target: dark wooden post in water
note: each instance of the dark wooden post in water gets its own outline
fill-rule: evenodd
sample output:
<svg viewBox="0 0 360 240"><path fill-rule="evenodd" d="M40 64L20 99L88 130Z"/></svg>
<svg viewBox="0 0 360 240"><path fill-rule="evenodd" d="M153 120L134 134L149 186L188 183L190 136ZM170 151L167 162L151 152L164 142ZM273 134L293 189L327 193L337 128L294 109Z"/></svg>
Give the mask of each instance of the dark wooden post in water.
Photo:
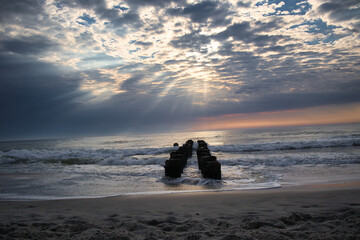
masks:
<svg viewBox="0 0 360 240"><path fill-rule="evenodd" d="M198 140L198 147L197 152L198 166L204 178L217 179L221 179L221 165L220 163L215 156L212 156L206 142L203 140Z"/></svg>
<svg viewBox="0 0 360 240"><path fill-rule="evenodd" d="M177 178L181 177L181 175L187 163L187 159L191 157L192 156L193 146L193 140L189 140L184 144L176 151L170 153L170 159L166 160L165 163L165 175L169 177Z"/></svg>
<svg viewBox="0 0 360 240"><path fill-rule="evenodd" d="M169 177L175 178L179 178L183 172L183 169L186 167L188 158L192 157L193 147L193 140L188 140L187 142L178 148L178 150L170 153L170 158L165 161L165 175ZM198 140L197 156L198 162L198 166L204 178L217 179L221 179L221 164L217 160L216 156L212 156L206 142L203 140Z"/></svg>

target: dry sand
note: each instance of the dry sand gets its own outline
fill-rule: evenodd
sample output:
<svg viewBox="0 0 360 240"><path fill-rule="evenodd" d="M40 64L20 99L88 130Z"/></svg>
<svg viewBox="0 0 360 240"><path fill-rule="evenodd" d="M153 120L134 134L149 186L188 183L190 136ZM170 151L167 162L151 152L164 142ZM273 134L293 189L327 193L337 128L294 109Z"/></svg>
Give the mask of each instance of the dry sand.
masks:
<svg viewBox="0 0 360 240"><path fill-rule="evenodd" d="M193 193L127 196L98 199L60 200L46 201L0 201L0 239L154 239L268 239L360 239L360 183L351 184L307 186L301 187L251 191Z"/></svg>

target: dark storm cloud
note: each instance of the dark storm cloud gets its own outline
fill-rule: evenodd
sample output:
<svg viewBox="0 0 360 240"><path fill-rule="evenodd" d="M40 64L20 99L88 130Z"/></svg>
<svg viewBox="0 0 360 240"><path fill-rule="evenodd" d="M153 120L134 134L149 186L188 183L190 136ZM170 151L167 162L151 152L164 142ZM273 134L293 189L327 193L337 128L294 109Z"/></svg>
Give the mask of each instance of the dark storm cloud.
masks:
<svg viewBox="0 0 360 240"><path fill-rule="evenodd" d="M134 11L129 11L126 13L122 14L119 16L117 10L111 9L101 8L97 8L96 11L97 15L102 19L106 19L110 21L111 25L114 27L120 27L126 24L132 26L136 28L140 28L143 24L140 19L138 13Z"/></svg>
<svg viewBox="0 0 360 240"><path fill-rule="evenodd" d="M257 29L251 27L249 22L244 22L240 23L236 23L230 26L225 30L211 37L219 41L224 41L231 37L235 40L240 40L246 43L252 43L258 46L264 47L264 46L272 44L272 45L276 44L280 40L285 38L281 35L273 35L257 34L257 32L264 31L264 29L269 29L273 28L277 25L273 23L268 24L264 24Z"/></svg>
<svg viewBox="0 0 360 240"><path fill-rule="evenodd" d="M255 36L247 41L247 43L253 43L257 46L261 47L265 47L270 45L274 46L275 45L281 40L289 40L292 38L281 36L283 35L255 35Z"/></svg>
<svg viewBox="0 0 360 240"><path fill-rule="evenodd" d="M75 37L75 40L79 47L81 47L85 48L89 46L95 45L96 43L95 39L93 38L95 37L93 33L87 30L84 31L78 34L79 35Z"/></svg>
<svg viewBox="0 0 360 240"><path fill-rule="evenodd" d="M75 98L79 97L83 94L77 91L81 79L78 75L69 72L65 74L59 69L50 64L38 61L36 59L24 56L1 53L0 58L0 110L1 114L0 123L0 135L5 136L9 135L16 136L18 135L23 136L28 134L43 133L47 131L58 132L57 128L61 129L63 126L61 121L64 117L74 106L72 102Z"/></svg>
<svg viewBox="0 0 360 240"><path fill-rule="evenodd" d="M8 104L20 102L24 105L30 104L41 105L44 99L48 100L52 99L56 99L62 96L62 94L69 93L75 91L78 87L80 80L79 76L69 74L66 78L61 72L61 71L52 65L47 63L38 61L30 57L12 55L1 53L0 58L1 84L1 98Z"/></svg>
<svg viewBox="0 0 360 240"><path fill-rule="evenodd" d="M170 42L171 45L177 48L186 49L192 49L196 51L200 51L203 46L210 43L211 39L207 36L203 35L201 35L199 30L196 30L188 34L186 34L177 38L176 38Z"/></svg>
<svg viewBox="0 0 360 240"><path fill-rule="evenodd" d="M360 97L358 93L360 90L360 78L355 74L349 77L348 82L339 82L338 78L343 75L343 71L339 70L326 73L320 71L316 71L298 66L296 62L288 62L289 68L283 62L277 69L265 70L260 70L258 66L244 72L241 70L248 69L253 64L267 65L262 59L255 57L251 57L251 54L244 53L242 57L236 59L232 57L225 65L230 67L218 72L224 77L231 77L235 82L237 75L241 74L242 84L232 86L241 101L238 103L229 103L225 105L220 103L214 103L212 109L209 109L209 114L218 115L235 113L246 113L289 110L296 108L301 108L322 106L332 104L342 104L355 103L360 101ZM289 91L291 87L295 90ZM323 89L325 84L327 89ZM246 61L247 57L250 60ZM279 76L285 76L280 78Z"/></svg>
<svg viewBox="0 0 360 240"><path fill-rule="evenodd" d="M134 74L133 75L133 76L125 80L121 85L121 89L124 90L128 91L132 91L132 92L137 90L138 88L137 84L138 84L139 81L143 79L145 75L143 73L139 72L138 72Z"/></svg>
<svg viewBox="0 0 360 240"><path fill-rule="evenodd" d="M134 7L149 6L155 6L162 7L168 4L173 1L165 0L126 0L126 1L129 5Z"/></svg>
<svg viewBox="0 0 360 240"><path fill-rule="evenodd" d="M137 41L133 44L145 47L149 47L150 46L154 44L151 42Z"/></svg>
<svg viewBox="0 0 360 240"><path fill-rule="evenodd" d="M290 45L276 46L272 46L260 48L257 52L259 53L272 52L277 52L281 53L287 51L291 51L295 49L295 47L299 47L303 45L291 44Z"/></svg>
<svg viewBox="0 0 360 240"><path fill-rule="evenodd" d="M186 61L183 60L168 60L163 63L166 65L180 64Z"/></svg>
<svg viewBox="0 0 360 240"><path fill-rule="evenodd" d="M285 23L282 17L275 17L277 18L272 18L272 20L268 22L258 21L255 22L255 24L254 31L261 32L269 32L274 30L279 29L283 27Z"/></svg>
<svg viewBox="0 0 360 240"><path fill-rule="evenodd" d="M355 91L341 92L320 93L313 91L315 92L303 93L275 93L258 95L260 94L253 94L243 98L242 99L241 103L229 103L225 105L220 102L214 102L213 104L214 108L208 109L208 114L213 116L216 115L222 115L234 113L236 108L236 113L250 113L263 112L282 111L305 108L322 106L332 104L342 104L355 103L360 101L360 98Z"/></svg>
<svg viewBox="0 0 360 240"><path fill-rule="evenodd" d="M283 93L264 95L257 97L254 94L252 98L244 100L243 104L241 104L241 108L243 113L260 112L275 111L288 110L298 108L302 108L322 106L332 104L340 104L355 103L360 101L360 97L356 93L355 91L342 92L344 93L339 92L323 93L314 92L306 93Z"/></svg>
<svg viewBox="0 0 360 240"><path fill-rule="evenodd" d="M215 38L221 40L225 40L229 38L229 37L233 37L236 40L246 40L251 38L254 34L250 27L250 23L248 22L244 22L240 23L236 23L228 27L227 28L227 29L219 33L215 36Z"/></svg>
<svg viewBox="0 0 360 240"><path fill-rule="evenodd" d="M260 57L254 55L254 53L245 51L233 51L233 43L228 42L219 49L218 53L223 56L226 56L226 60L220 62L216 69L218 73L222 76L229 77L236 81L240 81L243 79L251 79L251 82L255 80L254 76L256 76L261 72L257 69L262 60ZM244 78L239 76L239 74L250 76Z"/></svg>
<svg viewBox="0 0 360 240"><path fill-rule="evenodd" d="M58 46L58 45L47 38L47 37L39 35L34 35L32 36L27 36L23 37L2 39L0 37L0 48L3 51L20 54L37 54L46 51L50 49L53 49Z"/></svg>
<svg viewBox="0 0 360 240"><path fill-rule="evenodd" d="M115 95L110 99L100 103L92 105L88 108L80 108L75 119L78 127L77 131L82 131L86 133L90 132L89 126L93 126L93 133L108 134L116 134L123 131L137 132L148 131L150 130L155 131L174 130L174 125L183 126L192 119L194 111L199 113L194 116L200 116L201 111L189 109L189 100L178 101L178 98L169 95L159 99L157 95L141 94L137 95L126 93ZM177 111L171 111L175 107Z"/></svg>
<svg viewBox="0 0 360 240"><path fill-rule="evenodd" d="M211 26L220 26L229 24L231 21L230 16L234 13L229 10L229 6L228 4L215 1L203 1L203 2L188 5L182 8L176 8L168 9L168 13L171 15L189 17L193 22L198 23L206 23L209 21L211 22Z"/></svg>
<svg viewBox="0 0 360 240"><path fill-rule="evenodd" d="M220 5L219 3L207 1L205 1L197 4L188 6L183 9L182 14L187 15L189 15L191 20L194 22L198 22L200 23L205 22L209 19L213 19L213 25L222 25L227 24L231 21L225 19L230 15L226 5Z"/></svg>
<svg viewBox="0 0 360 240"><path fill-rule="evenodd" d="M250 7L251 3L250 1L238 1L237 4L237 6L241 7L245 7L246 8Z"/></svg>
<svg viewBox="0 0 360 240"><path fill-rule="evenodd" d="M28 17L34 17L34 18L38 15L43 13L43 8L41 4L41 1L33 0L23 0L19 1L7 0L3 0L1 1L0 14L0 22L10 22L18 21L18 17L17 19L16 16L21 15L25 15Z"/></svg>
<svg viewBox="0 0 360 240"><path fill-rule="evenodd" d="M88 1L82 0L78 1L64 0L59 1L60 6L65 5L74 8L78 8L93 9L95 12L97 17L100 19L108 20L113 27L121 27L125 25L130 25L136 28L141 27L143 23L141 21L138 14L135 10L130 9L125 12L120 9L116 8L107 8L104 0L96 0Z"/></svg>
<svg viewBox="0 0 360 240"><path fill-rule="evenodd" d="M360 22L359 24L360 16L360 10L359 1L357 0L328 0L319 6L319 11L322 13L329 13L329 17L333 20L337 22L348 21L353 21L352 25L354 30L358 32L360 31Z"/></svg>
<svg viewBox="0 0 360 240"><path fill-rule="evenodd" d="M83 8L88 9L99 6L104 7L105 5L105 4L104 0L79 0L75 1L67 0L60 0L56 2L56 6L59 8L62 8L64 4L65 5L71 7L79 8Z"/></svg>
<svg viewBox="0 0 360 240"><path fill-rule="evenodd" d="M170 129L172 125L190 117L187 107L190 102L186 101L179 103L177 97L167 96L159 101L157 94L136 94L147 87L138 83L146 77L143 72L133 72L131 77L125 80L120 88L127 92L115 95L108 100L85 104L84 100L93 98L88 93L79 91L79 86L83 80L80 72L72 72L55 66L51 64L39 61L31 57L20 55L10 55L6 53L0 53L0 110L1 114L0 123L0 137L18 137L31 136L35 137L66 136L88 134L92 135L103 134L115 134L127 129L133 131L148 130L158 126L158 130ZM99 81L110 81L106 76L95 70L82 72ZM162 66L156 64L149 67L147 73L158 72ZM176 111L171 115L167 114L174 105L178 106ZM127 68L133 70L134 65ZM126 70L126 67L119 70Z"/></svg>
<svg viewBox="0 0 360 240"><path fill-rule="evenodd" d="M339 21L349 20L354 19L360 19L360 12L359 1L357 0L330 0L320 5L319 10L322 12L330 12L330 17L331 17Z"/></svg>

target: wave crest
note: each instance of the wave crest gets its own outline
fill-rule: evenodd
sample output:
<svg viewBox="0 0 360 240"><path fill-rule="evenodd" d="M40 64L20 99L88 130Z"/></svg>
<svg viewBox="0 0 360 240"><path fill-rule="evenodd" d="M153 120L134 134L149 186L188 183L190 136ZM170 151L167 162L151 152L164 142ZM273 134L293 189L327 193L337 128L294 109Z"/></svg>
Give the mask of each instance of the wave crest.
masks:
<svg viewBox="0 0 360 240"><path fill-rule="evenodd" d="M360 146L360 138L353 138L341 137L343 138L321 139L304 141L282 142L279 141L275 142L258 143L248 144L239 144L217 145L211 146L211 150L214 152L233 152L237 153L246 152L271 151L297 150L305 149L320 148L325 148L348 147L353 147Z"/></svg>

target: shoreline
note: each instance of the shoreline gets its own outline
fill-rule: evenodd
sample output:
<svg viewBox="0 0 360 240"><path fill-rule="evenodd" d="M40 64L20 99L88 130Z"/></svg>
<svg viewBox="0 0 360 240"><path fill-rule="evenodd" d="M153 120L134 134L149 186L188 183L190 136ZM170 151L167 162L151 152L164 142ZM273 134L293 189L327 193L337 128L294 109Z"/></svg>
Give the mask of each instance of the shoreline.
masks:
<svg viewBox="0 0 360 240"><path fill-rule="evenodd" d="M147 196L166 195L188 194L207 193L214 193L231 192L254 191L262 191L264 190L279 189L283 187L279 184L279 186L269 187L250 188L246 189L247 188L241 189L224 189L202 190L183 190L163 191L141 192L125 193L113 195L105 196L82 196L70 197L72 196L66 197L53 197L43 196L39 197L34 195L34 198L25 197L17 199L0 199L0 202L4 202L8 201L10 202L15 201L13 202L45 201L53 201L70 200L99 199L114 198L127 197L136 196L143 197Z"/></svg>
<svg viewBox="0 0 360 240"><path fill-rule="evenodd" d="M30 238L75 239L247 239L356 239L360 238L360 231L358 227L360 223L360 181L351 183L325 184L287 187L272 189L214 192L205 192L149 195L137 195L99 198L34 201L0 201L0 239L26 239Z"/></svg>
<svg viewBox="0 0 360 240"><path fill-rule="evenodd" d="M302 190L307 189L316 188L321 190L335 188L360 187L360 182L354 181L355 182L331 183L327 182L323 183L316 183L300 185L282 185L270 187L264 187L245 189L224 189L202 190L195 190L165 191L145 192L141 192L127 193L105 196L91 196L61 197L51 197L43 196L43 199L35 197L34 198L12 199L0 199L0 203L3 202L27 202L50 201L56 201L75 200L98 199L118 198L135 196L144 197L148 196L167 195L172 195L210 193L235 193L265 191L277 190L282 191L293 191L298 189Z"/></svg>

